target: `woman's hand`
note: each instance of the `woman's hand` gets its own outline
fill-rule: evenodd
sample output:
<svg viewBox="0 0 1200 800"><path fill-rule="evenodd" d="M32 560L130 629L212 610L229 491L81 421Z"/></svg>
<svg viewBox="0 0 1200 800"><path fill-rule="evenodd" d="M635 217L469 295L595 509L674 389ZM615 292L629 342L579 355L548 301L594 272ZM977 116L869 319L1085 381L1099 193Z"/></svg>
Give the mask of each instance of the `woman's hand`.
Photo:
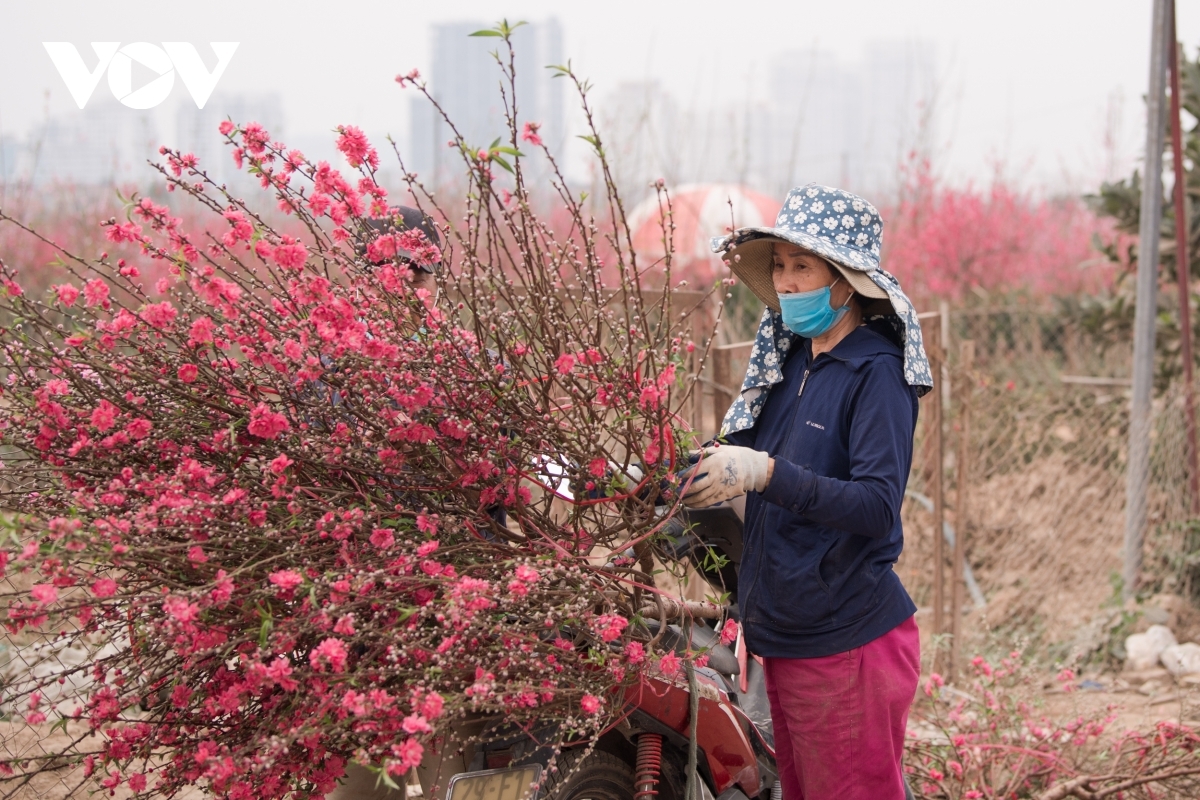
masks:
<svg viewBox="0 0 1200 800"><path fill-rule="evenodd" d="M703 507L710 506L752 491L763 491L769 484L771 460L766 452L744 447L723 445L707 447L702 451L703 458L698 464L679 477L683 482L697 472L682 502L689 507Z"/></svg>

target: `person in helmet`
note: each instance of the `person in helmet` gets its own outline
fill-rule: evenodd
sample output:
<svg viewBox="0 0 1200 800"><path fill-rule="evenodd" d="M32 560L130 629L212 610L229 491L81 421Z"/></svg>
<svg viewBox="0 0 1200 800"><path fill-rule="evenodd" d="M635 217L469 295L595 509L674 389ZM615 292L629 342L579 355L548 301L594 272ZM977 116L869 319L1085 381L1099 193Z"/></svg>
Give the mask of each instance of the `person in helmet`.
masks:
<svg viewBox="0 0 1200 800"><path fill-rule="evenodd" d="M391 208L391 216L382 219L366 218L362 220L362 233L355 246L355 251L364 261L367 268L389 262L405 266L409 269L413 287L434 292L436 288L436 277L442 266L441 237L432 219L417 209L405 206Z"/></svg>

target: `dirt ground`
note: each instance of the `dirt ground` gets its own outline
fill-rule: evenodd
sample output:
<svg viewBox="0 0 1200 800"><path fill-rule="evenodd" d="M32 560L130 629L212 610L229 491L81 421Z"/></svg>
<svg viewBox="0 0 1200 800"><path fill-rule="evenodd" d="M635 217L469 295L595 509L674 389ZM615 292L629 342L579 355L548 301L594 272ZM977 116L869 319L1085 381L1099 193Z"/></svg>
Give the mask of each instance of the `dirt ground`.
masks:
<svg viewBox="0 0 1200 800"><path fill-rule="evenodd" d="M1057 687L1045 689L1042 696L1046 716L1058 719L1103 712L1111 706L1117 716L1109 731L1116 733L1132 730L1147 731L1159 722L1168 721L1195 729L1200 729L1200 681L1177 683L1162 669L1135 674L1125 673L1114 676L1086 676L1083 681L1100 685L1094 688L1080 689L1067 693Z"/></svg>
<svg viewBox="0 0 1200 800"><path fill-rule="evenodd" d="M987 602L979 609L966 597L963 622L964 653L1024 646L1046 660L1074 666L1096 662L1123 637L1156 622L1170 625L1179 642L1200 641L1200 611L1180 598L1164 595L1125 605L1120 598L1124 527L1123 490L1114 471L1056 456L1035 461L1022 470L995 475L972 486L966 535L969 562ZM933 517L914 501L905 502L905 551L896 568L919 607L932 610ZM946 520L957 527L959 522L950 493ZM945 573L947 597L952 588L950 568ZM1152 539L1146 543L1149 554L1162 545Z"/></svg>

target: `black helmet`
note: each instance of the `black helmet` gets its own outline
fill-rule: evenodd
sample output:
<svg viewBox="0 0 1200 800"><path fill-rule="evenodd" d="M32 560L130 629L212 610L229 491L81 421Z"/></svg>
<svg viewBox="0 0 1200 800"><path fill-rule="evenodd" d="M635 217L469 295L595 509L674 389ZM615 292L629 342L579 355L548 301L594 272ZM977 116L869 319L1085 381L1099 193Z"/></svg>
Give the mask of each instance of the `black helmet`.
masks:
<svg viewBox="0 0 1200 800"><path fill-rule="evenodd" d="M367 248L370 243L380 236L390 233L397 233L412 229L420 229L428 241L440 249L441 245L440 235L432 219L417 209L405 206L398 206L390 209L389 217L381 219L368 217L362 219L365 229L355 248L360 257L366 258ZM393 258L407 261L410 267L429 273L437 272L441 265L441 261L425 264L419 263L411 258L412 253L399 248ZM370 263L380 263L378 260Z"/></svg>

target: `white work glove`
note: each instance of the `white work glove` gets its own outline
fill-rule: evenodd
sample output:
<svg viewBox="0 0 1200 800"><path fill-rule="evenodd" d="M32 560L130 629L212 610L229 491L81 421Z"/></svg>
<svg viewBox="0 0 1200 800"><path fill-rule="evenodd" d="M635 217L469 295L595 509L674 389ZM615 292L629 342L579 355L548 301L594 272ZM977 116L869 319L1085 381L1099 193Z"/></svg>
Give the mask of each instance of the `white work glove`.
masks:
<svg viewBox="0 0 1200 800"><path fill-rule="evenodd" d="M768 453L745 447L722 445L703 448L703 459L680 477L682 482L695 475L683 500L684 505L691 507L707 507L741 495L751 490L761 492L767 487L769 458Z"/></svg>

